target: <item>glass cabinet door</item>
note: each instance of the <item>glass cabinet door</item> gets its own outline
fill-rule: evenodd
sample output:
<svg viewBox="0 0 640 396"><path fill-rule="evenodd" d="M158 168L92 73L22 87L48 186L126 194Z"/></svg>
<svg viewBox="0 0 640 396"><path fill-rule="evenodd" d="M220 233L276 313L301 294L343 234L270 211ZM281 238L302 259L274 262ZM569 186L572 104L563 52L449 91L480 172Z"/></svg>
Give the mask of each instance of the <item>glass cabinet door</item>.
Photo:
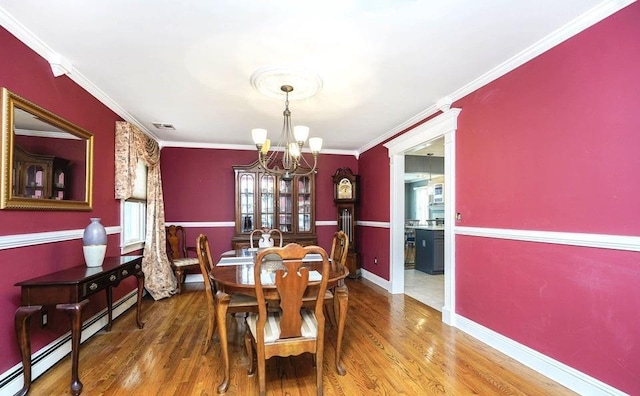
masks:
<svg viewBox="0 0 640 396"><path fill-rule="evenodd" d="M254 221L254 191L255 181L254 174L245 173L239 176L239 207L241 223L241 232L249 232L253 229Z"/></svg>
<svg viewBox="0 0 640 396"><path fill-rule="evenodd" d="M263 168L258 161L248 165L234 165L236 201L235 234L232 239L232 245L235 249L247 246L250 242L250 233L256 229L279 229L283 234L284 244L294 242L298 243L304 246L317 244L315 225L315 174L311 173L306 176L295 176L287 181L280 175L270 173Z"/></svg>
<svg viewBox="0 0 640 396"><path fill-rule="evenodd" d="M262 174L260 181L260 211L261 209L260 218L261 222L260 227L270 229L274 227L275 213L275 177L267 174Z"/></svg>
<svg viewBox="0 0 640 396"><path fill-rule="evenodd" d="M312 212L311 189L311 182L309 176L302 176L298 178L298 231L301 232L311 232Z"/></svg>
<svg viewBox="0 0 640 396"><path fill-rule="evenodd" d="M279 229L284 233L293 232L293 195L292 180L281 180L279 182L279 204L278 211Z"/></svg>
<svg viewBox="0 0 640 396"><path fill-rule="evenodd" d="M44 193L44 182L45 168L40 165L32 164L34 165L29 165L26 169L24 177L25 177L25 196L33 198L45 198Z"/></svg>
<svg viewBox="0 0 640 396"><path fill-rule="evenodd" d="M52 198L60 200L65 199L65 174L64 170L60 169L56 169L54 173L53 191Z"/></svg>

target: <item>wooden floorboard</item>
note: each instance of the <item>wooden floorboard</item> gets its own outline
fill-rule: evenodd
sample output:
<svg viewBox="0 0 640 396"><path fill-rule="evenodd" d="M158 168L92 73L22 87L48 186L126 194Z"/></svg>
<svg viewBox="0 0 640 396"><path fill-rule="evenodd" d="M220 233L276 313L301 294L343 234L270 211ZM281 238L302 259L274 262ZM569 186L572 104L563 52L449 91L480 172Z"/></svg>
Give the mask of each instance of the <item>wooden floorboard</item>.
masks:
<svg viewBox="0 0 640 396"><path fill-rule="evenodd" d="M349 310L343 345L343 361L348 373L344 376L337 375L334 364L336 336L334 328L328 327L326 336L323 383L325 395L574 395L570 391L460 331L441 322L441 313L405 295L391 295L367 280L347 280L349 291ZM216 388L222 377L221 351L217 337L206 355L201 353L206 330L206 304L203 285L194 283L185 285L183 294L155 302L148 297L143 300L144 330L135 327L135 309L130 309L115 321L111 332L100 332L82 345L80 355L80 378L84 385L83 395L216 395ZM271 359L267 365L267 395L315 395L315 371L311 354L297 357ZM243 341L244 325L242 316L228 322L229 330L231 369L230 385L226 396L257 394L257 378L247 376L248 361ZM70 360L68 356L33 382L31 395L69 395Z"/></svg>

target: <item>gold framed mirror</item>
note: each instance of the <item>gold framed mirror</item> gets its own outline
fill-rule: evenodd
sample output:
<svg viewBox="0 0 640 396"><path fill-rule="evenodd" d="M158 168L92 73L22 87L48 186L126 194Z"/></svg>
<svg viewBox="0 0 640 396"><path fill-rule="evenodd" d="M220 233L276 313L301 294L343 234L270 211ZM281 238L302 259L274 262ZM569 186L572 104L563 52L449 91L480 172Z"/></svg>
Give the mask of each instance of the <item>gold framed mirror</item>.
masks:
<svg viewBox="0 0 640 396"><path fill-rule="evenodd" d="M93 146L93 134L25 99L2 87L2 99L1 184L0 209L43 210L67 210L88 211L92 209Z"/></svg>

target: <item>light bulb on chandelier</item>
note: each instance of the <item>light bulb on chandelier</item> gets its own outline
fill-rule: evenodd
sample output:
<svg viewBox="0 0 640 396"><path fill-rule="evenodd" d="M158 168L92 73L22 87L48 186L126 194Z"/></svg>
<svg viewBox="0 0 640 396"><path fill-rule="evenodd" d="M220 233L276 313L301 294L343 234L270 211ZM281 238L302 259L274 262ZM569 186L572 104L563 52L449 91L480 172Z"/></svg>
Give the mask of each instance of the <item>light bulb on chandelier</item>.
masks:
<svg viewBox="0 0 640 396"><path fill-rule="evenodd" d="M319 153L322 146L322 138L315 137L309 138L309 148L313 157L313 165L309 164L302 153L302 149L309 135L309 127L300 125L292 127L291 120L291 113L289 109L289 93L293 91L293 87L289 85L284 85L280 88L285 94L285 109L283 113L284 121L281 135L276 146L271 147L271 140L267 138L267 130L260 128L252 129L252 137L258 151L258 158L261 165L268 173L279 175L285 180L290 179L297 175L308 175L316 171Z"/></svg>

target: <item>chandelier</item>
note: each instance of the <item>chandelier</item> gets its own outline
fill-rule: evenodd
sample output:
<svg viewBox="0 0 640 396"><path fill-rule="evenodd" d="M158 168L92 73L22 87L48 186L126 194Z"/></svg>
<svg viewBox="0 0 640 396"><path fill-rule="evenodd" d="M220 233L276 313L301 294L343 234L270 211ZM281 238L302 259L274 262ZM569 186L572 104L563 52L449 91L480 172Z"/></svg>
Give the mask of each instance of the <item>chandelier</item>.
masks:
<svg viewBox="0 0 640 396"><path fill-rule="evenodd" d="M309 127L300 125L292 126L291 119L291 113L289 109L289 93L293 91L292 85L282 85L280 89L285 93L285 109L283 113L284 119L282 131L277 145L272 148L270 139L267 139L267 130L261 128L251 129L252 137L258 151L258 158L261 166L270 174L279 175L285 180L289 180L298 175L308 175L316 171L318 156L322 146L322 138L316 137L309 138L309 148L313 157L313 162L312 166L302 154L302 149L309 135Z"/></svg>

